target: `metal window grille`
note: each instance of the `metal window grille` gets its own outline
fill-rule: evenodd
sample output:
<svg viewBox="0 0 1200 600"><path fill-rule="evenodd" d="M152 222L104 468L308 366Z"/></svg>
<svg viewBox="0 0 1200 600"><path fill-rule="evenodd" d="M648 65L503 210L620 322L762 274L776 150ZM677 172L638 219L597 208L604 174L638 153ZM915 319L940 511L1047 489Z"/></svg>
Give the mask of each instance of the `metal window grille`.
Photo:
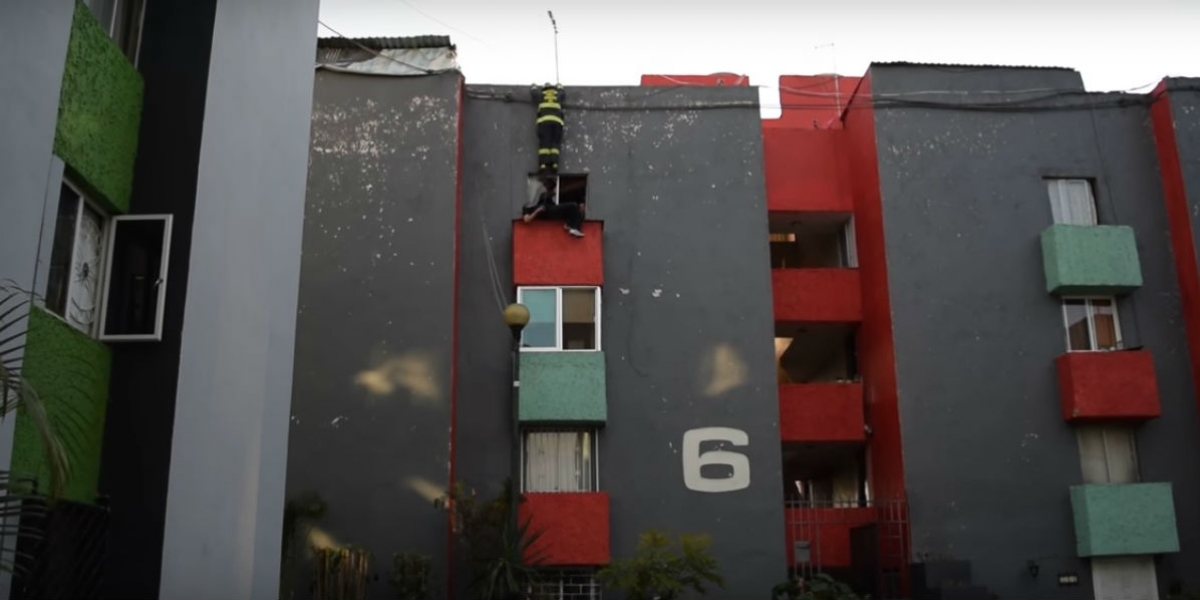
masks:
<svg viewBox="0 0 1200 600"><path fill-rule="evenodd" d="M909 545L908 508L905 500L875 499L849 507L831 501L790 501L785 504L790 574L806 579L818 573L824 573L849 583L857 592L870 594L872 598L892 599L905 597L908 585Z"/></svg>
<svg viewBox="0 0 1200 600"><path fill-rule="evenodd" d="M534 584L532 598L536 600L601 600L601 589L595 578L595 570L587 569L570 569L566 570L556 570L543 572L537 584Z"/></svg>

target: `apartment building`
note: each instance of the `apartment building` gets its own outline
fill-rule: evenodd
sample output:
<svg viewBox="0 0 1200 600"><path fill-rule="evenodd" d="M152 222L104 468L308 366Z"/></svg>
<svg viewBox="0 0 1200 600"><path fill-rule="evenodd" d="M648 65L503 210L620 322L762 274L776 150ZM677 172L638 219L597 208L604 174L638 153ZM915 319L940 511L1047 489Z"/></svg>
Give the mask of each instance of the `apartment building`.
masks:
<svg viewBox="0 0 1200 600"><path fill-rule="evenodd" d="M518 449L524 515L544 532L549 597L599 597L593 569L632 551L638 533L651 528L710 535L729 584L719 598L760 594L789 575L828 573L878 597L1118 598L1192 589L1186 563L1197 533L1195 343L1195 245L1190 232L1194 81L1171 78L1150 94L1090 94L1073 69L875 63L864 77L783 77L780 119L760 119L754 90L745 76L645 76L637 87L569 88L559 194L586 201L585 238L569 238L555 222L520 223L520 208L536 192L534 110L527 87L465 84L448 38L320 40L298 321L288 494L317 491L329 502L324 528L340 542L365 546L377 556L413 551L435 557L436 580L462 591L464 566L443 520L428 504L456 480L493 495L513 470L510 339L501 311L515 301L532 313L520 350ZM440 57L439 68L411 68L421 54Z"/></svg>

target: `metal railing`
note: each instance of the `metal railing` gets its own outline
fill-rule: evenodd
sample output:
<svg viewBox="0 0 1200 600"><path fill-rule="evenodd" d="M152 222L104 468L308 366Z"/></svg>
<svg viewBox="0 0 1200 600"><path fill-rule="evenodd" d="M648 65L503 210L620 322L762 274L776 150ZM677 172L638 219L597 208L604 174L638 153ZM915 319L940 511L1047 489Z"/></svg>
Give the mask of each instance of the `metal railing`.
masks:
<svg viewBox="0 0 1200 600"><path fill-rule="evenodd" d="M861 593L869 593L873 598L890 599L902 598L907 594L910 557L908 507L905 499L877 499L870 501L836 501L790 500L785 503L785 517L790 571L797 577L808 578L819 573L825 573L848 583Z"/></svg>
<svg viewBox="0 0 1200 600"><path fill-rule="evenodd" d="M22 500L20 510L20 526L16 541L16 557L11 597L15 600L30 599L48 600L55 599L101 599L103 565L109 522L109 510L104 499L98 505L58 499L53 501L35 494ZM0 541L11 543L10 539Z"/></svg>

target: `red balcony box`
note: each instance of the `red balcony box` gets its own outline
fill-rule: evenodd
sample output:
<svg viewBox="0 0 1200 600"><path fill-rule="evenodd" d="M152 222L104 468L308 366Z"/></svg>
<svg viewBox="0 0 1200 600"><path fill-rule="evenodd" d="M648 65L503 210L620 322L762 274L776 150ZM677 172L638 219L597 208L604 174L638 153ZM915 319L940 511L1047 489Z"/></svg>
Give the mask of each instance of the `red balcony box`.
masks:
<svg viewBox="0 0 1200 600"><path fill-rule="evenodd" d="M780 322L809 322L854 323L862 321L861 284L858 270L850 268L834 268L830 269L773 269L772 281L775 321Z"/></svg>
<svg viewBox="0 0 1200 600"><path fill-rule="evenodd" d="M530 549L530 554L539 555L544 566L594 566L608 564L610 559L609 496L603 492L583 493L526 493L520 507L520 517L523 524L528 518L531 532L543 532Z"/></svg>
<svg viewBox="0 0 1200 600"><path fill-rule="evenodd" d="M1160 417L1161 409L1153 359L1149 351L1113 351L1109 352L1073 352L1062 355L1056 361L1063 417L1067 422L1082 421L1145 420Z"/></svg>
<svg viewBox="0 0 1200 600"><path fill-rule="evenodd" d="M796 557L796 541L808 541L808 563L825 568L851 566L851 532L854 528L876 522L875 509L867 507L855 508L801 508L789 507L785 509L787 553L788 565L795 565L797 558L803 561L805 557Z"/></svg>
<svg viewBox="0 0 1200 600"><path fill-rule="evenodd" d="M576 238L567 234L561 221L534 221L529 224L517 219L513 225L513 282L514 286L547 285L563 286L570 285L599 286L603 284L603 262L602 249L603 225L601 221L586 221L582 230L586 237Z"/></svg>
<svg viewBox="0 0 1200 600"><path fill-rule="evenodd" d="M763 134L764 154L764 174L767 188L768 210L774 212L824 212L847 213L853 211L853 200L846 179L847 169L844 162L842 149L844 133L840 130L764 128Z"/></svg>
<svg viewBox="0 0 1200 600"><path fill-rule="evenodd" d="M861 383L811 383L807 384L784 384L779 386L780 430L782 442L865 442L863 396L863 389Z"/></svg>

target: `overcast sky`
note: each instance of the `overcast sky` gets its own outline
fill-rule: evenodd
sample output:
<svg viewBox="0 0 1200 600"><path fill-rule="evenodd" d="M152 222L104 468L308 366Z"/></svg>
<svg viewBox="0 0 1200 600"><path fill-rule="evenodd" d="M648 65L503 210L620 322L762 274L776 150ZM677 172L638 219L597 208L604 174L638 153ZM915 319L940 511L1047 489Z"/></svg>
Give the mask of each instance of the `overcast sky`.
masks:
<svg viewBox="0 0 1200 600"><path fill-rule="evenodd" d="M828 0L735 0L719 3L690 0L321 0L321 20L348 37L447 34L457 46L459 63L469 83L530 84L554 79L553 33L546 12L550 8L558 21L561 82L567 85L637 85L641 74L703 74L729 71L749 75L753 84L763 86L763 109L779 104L775 87L779 74L816 74L837 71L844 75L861 75L871 61L888 61L1063 66L1079 69L1089 91L1127 90L1155 82L1165 75L1200 76L1200 0L957 0ZM320 36L334 35L321 27Z"/></svg>

